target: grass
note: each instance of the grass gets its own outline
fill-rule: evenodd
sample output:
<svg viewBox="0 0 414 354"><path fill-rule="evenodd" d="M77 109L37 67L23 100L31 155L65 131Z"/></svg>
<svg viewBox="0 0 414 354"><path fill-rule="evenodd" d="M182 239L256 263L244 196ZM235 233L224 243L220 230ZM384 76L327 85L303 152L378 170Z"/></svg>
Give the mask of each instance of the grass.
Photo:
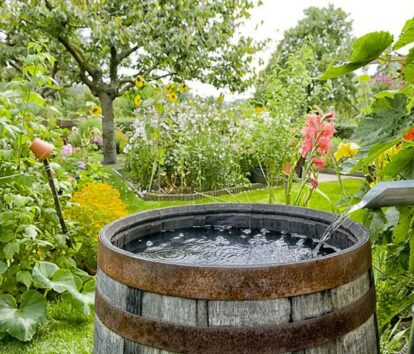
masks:
<svg viewBox="0 0 414 354"><path fill-rule="evenodd" d="M67 303L60 301L48 303L48 323L41 328L30 343L23 343L11 338L0 341L0 353L5 354L27 353L34 354L77 354L92 353L93 337L93 314L85 317ZM121 197L128 206L129 213L134 213L145 210L196 203L227 202L238 202L267 203L269 198L269 190L256 190L233 195L226 195L218 197L209 197L194 201L145 201L137 197L126 185L120 177L107 168L107 171L111 174L110 183L120 191ZM308 207L321 210L332 211L331 203L336 204L341 198L341 188L337 182L326 182L319 185L321 191L330 197L331 204L320 194L314 193ZM359 189L362 181L350 179L344 181L344 186L351 195ZM283 203L284 199L283 188L277 188L273 191L276 203ZM351 215L354 219L360 221L364 213L358 212Z"/></svg>
<svg viewBox="0 0 414 354"><path fill-rule="evenodd" d="M31 342L27 343L21 342L9 337L0 342L0 353L5 354L58 354L81 354L92 353L93 333L93 314L85 316L67 302L59 301L54 302L49 302L47 310L48 316L48 320L46 324L40 328Z"/></svg>

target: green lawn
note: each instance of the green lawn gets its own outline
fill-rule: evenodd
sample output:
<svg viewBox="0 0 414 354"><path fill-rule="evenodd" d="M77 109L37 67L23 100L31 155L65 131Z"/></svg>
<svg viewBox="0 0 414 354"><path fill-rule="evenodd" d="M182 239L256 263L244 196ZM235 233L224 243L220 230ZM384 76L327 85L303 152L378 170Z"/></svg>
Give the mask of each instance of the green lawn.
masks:
<svg viewBox="0 0 414 354"><path fill-rule="evenodd" d="M31 343L22 343L12 339L6 339L0 342L0 353L9 354L23 353L42 354L91 353L93 338L93 315L86 317L80 314L66 303L59 301L49 304L48 312L49 320L39 331ZM122 198L127 205L130 213L134 213L144 210L195 203L226 202L240 202L267 203L269 198L269 190L263 190L244 192L240 194L206 198L191 202L185 201L168 202L164 201L157 202L140 200L125 184L117 175L112 173L111 182L120 192ZM326 182L319 185L320 189L329 196L332 203L338 202L341 198L341 190L338 182ZM310 208L331 211L331 204L319 194L314 193L310 202ZM358 180L344 180L344 186L351 195L358 190L362 182ZM282 188L278 188L273 191L277 203L283 203L284 195ZM351 216L357 220L361 220L363 212L358 212Z"/></svg>

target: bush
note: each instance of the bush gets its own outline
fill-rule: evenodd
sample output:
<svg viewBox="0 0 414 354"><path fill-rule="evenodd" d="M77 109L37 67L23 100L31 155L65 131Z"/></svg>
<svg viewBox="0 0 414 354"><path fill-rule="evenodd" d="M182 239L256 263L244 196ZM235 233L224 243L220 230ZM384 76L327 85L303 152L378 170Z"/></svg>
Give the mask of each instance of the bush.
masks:
<svg viewBox="0 0 414 354"><path fill-rule="evenodd" d="M77 224L79 231L83 238L82 246L76 257L78 263L92 268L96 268L96 248L99 232L103 226L114 220L124 217L128 214L126 205L123 202L118 191L110 185L106 183L87 183L78 191L73 194L70 201L73 205L65 209L65 215L68 219L73 221Z"/></svg>
<svg viewBox="0 0 414 354"><path fill-rule="evenodd" d="M131 179L138 183L141 188L148 190L155 189L167 192L206 191L246 183L246 171L241 170L240 161L246 152L240 137L238 128L240 119L235 111L222 109L218 105L192 100L182 104L167 103L168 113L159 113L154 108L146 109L146 114L142 120L137 120L134 124L134 131L127 148L126 169Z"/></svg>
<svg viewBox="0 0 414 354"><path fill-rule="evenodd" d="M73 243L69 244L67 235L62 234L50 191L42 165L34 158L29 149L30 143L34 137L47 140L58 146L62 144L60 136L61 132L56 125L55 108L48 105L47 101L38 94L40 88L49 88L53 81L45 74L54 61L53 57L43 52L40 45L31 42L28 49L29 54L24 64L24 77L12 80L0 94L0 264L0 316L1 320L0 337L10 335L22 341L31 340L37 329L46 319L46 304L48 292L53 291L63 295L83 308L84 312L89 312L93 303L94 279L77 268L73 258L77 251L76 234L71 232ZM62 205L66 205L68 197L72 192L72 185L69 181L70 176L54 161L51 166L59 182L57 187ZM43 120L45 116L49 117L47 121Z"/></svg>
<svg viewBox="0 0 414 354"><path fill-rule="evenodd" d="M351 137L355 132L357 128L357 126L351 125L344 125L336 123L335 128L336 130L335 137L346 140L346 139L350 139Z"/></svg>

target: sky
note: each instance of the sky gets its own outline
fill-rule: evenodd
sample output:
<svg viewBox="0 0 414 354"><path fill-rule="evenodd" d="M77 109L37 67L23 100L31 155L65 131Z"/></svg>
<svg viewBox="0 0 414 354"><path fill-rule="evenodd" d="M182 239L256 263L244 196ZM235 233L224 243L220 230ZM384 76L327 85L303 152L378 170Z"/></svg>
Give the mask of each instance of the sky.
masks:
<svg viewBox="0 0 414 354"><path fill-rule="evenodd" d="M277 44L283 36L283 32L288 29L295 26L298 21L304 17L303 10L308 7L313 6L322 7L332 4L343 9L349 14L349 18L353 21L353 34L356 38L369 32L382 30L390 32L394 37L398 37L403 26L406 20L414 17L414 0L286 0L282 1L278 0L264 0L262 6L256 8L251 11L251 18L245 23L241 29L242 34L251 36L257 40L262 40L267 38L271 38L271 42L266 50L259 54L266 63ZM196 82L192 82L190 85L192 93L204 96L212 95L217 96L224 90L218 91L214 87ZM250 97L254 91L250 90L243 94L234 94L224 91L226 101L227 100ZM260 23L263 20L263 24L256 29L256 25Z"/></svg>

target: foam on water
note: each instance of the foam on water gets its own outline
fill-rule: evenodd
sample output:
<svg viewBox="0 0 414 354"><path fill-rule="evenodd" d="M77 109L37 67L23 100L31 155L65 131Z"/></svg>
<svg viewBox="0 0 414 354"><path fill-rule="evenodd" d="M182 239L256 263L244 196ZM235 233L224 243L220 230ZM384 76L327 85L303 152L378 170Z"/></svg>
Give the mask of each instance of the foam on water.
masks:
<svg viewBox="0 0 414 354"><path fill-rule="evenodd" d="M145 258L187 264L222 265L255 265L294 262L319 257L338 251L331 247L324 245L319 249L318 254L314 254L312 250L317 242L304 235L290 234L283 232L274 232L264 229L259 230L236 228L228 226L213 227L209 226L183 229L172 231L165 231L140 238L131 245L132 252L136 253Z"/></svg>

